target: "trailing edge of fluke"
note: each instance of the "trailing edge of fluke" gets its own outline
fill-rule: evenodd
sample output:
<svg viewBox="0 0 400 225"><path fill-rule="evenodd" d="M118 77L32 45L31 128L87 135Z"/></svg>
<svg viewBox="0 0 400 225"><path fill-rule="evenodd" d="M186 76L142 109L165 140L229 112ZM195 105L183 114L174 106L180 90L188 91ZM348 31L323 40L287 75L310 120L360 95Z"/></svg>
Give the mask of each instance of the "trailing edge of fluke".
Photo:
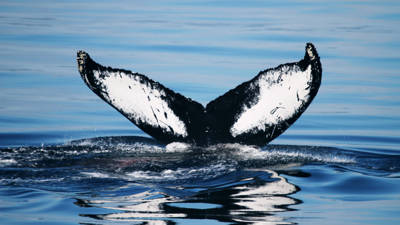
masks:
<svg viewBox="0 0 400 225"><path fill-rule="evenodd" d="M276 67L259 72L253 79L243 83L212 101L205 106L170 89L144 75L126 70L102 66L91 59L88 53L79 50L77 54L78 69L84 81L93 92L121 113L138 127L162 143L185 142L200 145L206 145L220 143L237 143L263 146L281 134L300 117L317 94L321 81L322 69L319 56L313 44L307 42L304 58L297 62L283 64Z"/></svg>

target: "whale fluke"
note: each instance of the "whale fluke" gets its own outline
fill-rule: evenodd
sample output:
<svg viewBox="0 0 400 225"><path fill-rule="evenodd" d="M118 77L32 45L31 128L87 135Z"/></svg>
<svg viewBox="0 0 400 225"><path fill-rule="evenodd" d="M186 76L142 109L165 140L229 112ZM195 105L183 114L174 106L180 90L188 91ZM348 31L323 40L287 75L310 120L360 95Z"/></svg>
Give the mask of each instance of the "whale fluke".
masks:
<svg viewBox="0 0 400 225"><path fill-rule="evenodd" d="M279 65L278 67L262 71L255 77L249 81L245 82L209 103L206 107L206 111L212 121L210 124L211 135L224 142L235 142L258 145L264 145L283 133L288 127L296 121L309 105L317 93L321 82L322 69L319 57L315 48L311 43L307 43L305 55L303 59L298 62Z"/></svg>
<svg viewBox="0 0 400 225"><path fill-rule="evenodd" d="M161 142L167 143L175 141L186 142L199 142L203 138L201 135L204 131L204 122L200 120L204 115L204 106L171 90L141 74L121 69L114 69L109 67L105 67L93 61L87 53L79 50L77 54L78 68L83 79L90 89L106 102L116 109L137 126L145 132Z"/></svg>
<svg viewBox="0 0 400 225"><path fill-rule="evenodd" d="M209 103L204 107L199 103L183 96L141 74L121 69L114 69L110 67L105 67L93 61L87 53L83 51L77 52L78 69L83 79L92 91L122 114L142 130L163 143L178 142L187 142L199 145L205 145L219 143L238 143L256 145L264 145L283 133L289 126L295 122L306 109L317 94L321 81L322 70L319 56L315 48L311 43L307 43L304 58L297 62L284 64L274 68L262 71L250 81L245 82Z"/></svg>

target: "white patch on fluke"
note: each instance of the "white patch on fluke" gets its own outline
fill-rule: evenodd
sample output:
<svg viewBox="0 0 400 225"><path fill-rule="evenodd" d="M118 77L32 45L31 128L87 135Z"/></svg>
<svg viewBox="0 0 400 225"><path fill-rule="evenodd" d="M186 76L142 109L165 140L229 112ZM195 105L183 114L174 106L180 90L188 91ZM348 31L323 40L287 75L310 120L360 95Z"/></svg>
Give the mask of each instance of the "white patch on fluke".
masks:
<svg viewBox="0 0 400 225"><path fill-rule="evenodd" d="M184 137L188 136L185 125L174 113L169 107L168 103L161 99L167 95L164 91L152 88L149 84L145 82L141 83L141 77L134 74L127 74L121 71L115 72L105 72L94 71L95 78L101 82L102 89L108 94L103 96L115 107L126 114L128 118L136 122L145 123L155 127L160 127L165 130L180 136Z"/></svg>
<svg viewBox="0 0 400 225"><path fill-rule="evenodd" d="M309 65L305 71L301 71L300 67L295 65L293 66L284 66L279 69L281 70L271 70L261 75L250 88L254 89L259 88L259 94L257 102L252 107L243 106L242 111L237 117L236 121L231 128L230 132L234 138L237 136L244 133L261 131L266 129L266 126L271 126L276 125L280 122L290 118L292 116L307 102L310 96L311 74L311 65Z"/></svg>

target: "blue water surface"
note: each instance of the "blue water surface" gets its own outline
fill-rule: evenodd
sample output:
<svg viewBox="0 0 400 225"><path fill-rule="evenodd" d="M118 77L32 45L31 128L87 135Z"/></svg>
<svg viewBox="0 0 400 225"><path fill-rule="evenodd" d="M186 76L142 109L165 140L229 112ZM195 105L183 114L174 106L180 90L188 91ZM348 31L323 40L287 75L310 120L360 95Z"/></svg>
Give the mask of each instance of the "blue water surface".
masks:
<svg viewBox="0 0 400 225"><path fill-rule="evenodd" d="M224 1L49 1L0 1L0 224L284 224L400 224L400 219L400 2L396 1ZM239 84L254 77L259 71L302 59L306 42L312 42L319 52L323 69L322 84L318 94L308 109L293 126L269 145L261 148L235 144L211 146L206 148L161 145L150 138L88 89L80 77L76 65L76 50L85 50L98 62L104 65L140 72L176 91L201 103L205 104Z"/></svg>

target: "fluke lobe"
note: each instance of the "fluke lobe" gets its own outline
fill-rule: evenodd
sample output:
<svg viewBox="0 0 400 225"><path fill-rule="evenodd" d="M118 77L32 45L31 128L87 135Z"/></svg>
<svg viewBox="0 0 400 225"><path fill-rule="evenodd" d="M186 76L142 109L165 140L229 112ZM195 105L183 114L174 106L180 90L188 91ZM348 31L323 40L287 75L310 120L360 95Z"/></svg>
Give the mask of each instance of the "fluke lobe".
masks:
<svg viewBox="0 0 400 225"><path fill-rule="evenodd" d="M198 145L206 145L220 143L237 143L263 146L281 134L300 117L317 94L321 81L322 70L319 56L313 44L307 42L304 58L297 62L283 64L276 67L259 72L253 79L243 83L207 104L206 107L168 88L144 75L126 70L102 66L91 59L87 52L78 51L77 56L78 68L82 78L91 90L145 132L163 143L180 142L186 142Z"/></svg>

